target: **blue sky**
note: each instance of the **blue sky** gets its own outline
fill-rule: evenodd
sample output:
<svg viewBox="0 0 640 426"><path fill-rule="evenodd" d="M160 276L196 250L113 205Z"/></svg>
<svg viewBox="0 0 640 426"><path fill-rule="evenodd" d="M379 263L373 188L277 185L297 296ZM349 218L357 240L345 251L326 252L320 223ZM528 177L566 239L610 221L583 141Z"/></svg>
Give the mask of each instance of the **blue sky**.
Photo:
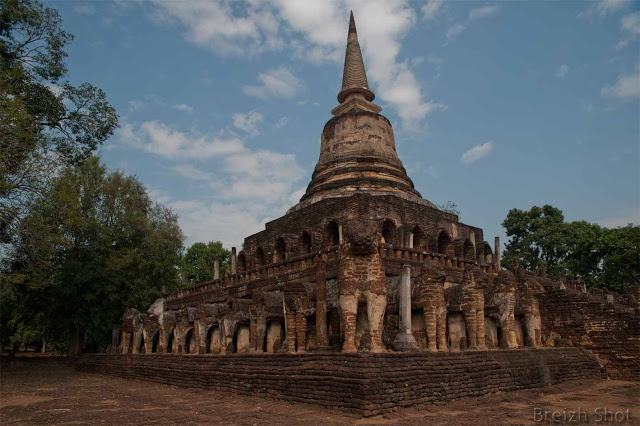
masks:
<svg viewBox="0 0 640 426"><path fill-rule="evenodd" d="M549 203L563 210L568 220L586 220L613 227L639 220L640 3L622 0L537 2L327 0L319 2L293 0L261 1L152 1L46 2L61 12L66 29L75 35L68 60L71 83L87 81L105 90L120 116L121 129L99 150L106 165L138 176L156 199L176 210L189 243L220 239L226 246L240 245L244 237L262 229L265 221L281 216L303 194L318 157L320 135L340 88L349 8L354 11L369 81L383 114L394 124L398 152L422 197L441 205L450 200L458 204L463 222L483 228L487 241L504 234L500 224L510 209Z"/></svg>

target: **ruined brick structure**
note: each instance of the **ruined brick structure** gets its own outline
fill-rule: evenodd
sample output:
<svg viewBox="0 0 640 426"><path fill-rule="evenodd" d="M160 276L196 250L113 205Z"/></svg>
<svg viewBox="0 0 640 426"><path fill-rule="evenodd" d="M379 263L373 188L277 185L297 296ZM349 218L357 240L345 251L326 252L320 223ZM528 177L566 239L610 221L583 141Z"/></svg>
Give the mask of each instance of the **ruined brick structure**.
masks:
<svg viewBox="0 0 640 426"><path fill-rule="evenodd" d="M543 270L535 275L522 270L501 270L497 238L494 251L479 228L461 223L456 215L438 209L416 191L396 152L392 125L380 112L368 83L352 14L349 29L342 88L338 96L339 104L322 132L320 156L305 195L285 215L266 224L265 230L245 238L243 251L232 250L232 262L227 275L169 294L165 294L145 313L127 310L120 325L114 327L112 353L194 355L273 354L273 363L260 355L261 364L279 366L297 362L277 354L309 354L299 358L334 365L331 357L359 353L351 362L358 372L358 359L386 368L399 351L415 354L400 363L410 370L412 361L422 365L422 374L431 375L419 361L421 352L437 352L442 365L475 359L477 369L486 364L487 356L460 358L459 352L497 351L501 365L522 365L523 350L539 352L535 375L545 375L550 365L560 363L558 352L544 354L544 346L582 346L593 351L605 368L615 366L615 375L628 378L639 356L637 295L627 297L625 306L612 295L587 295L583 283L547 277ZM583 373L557 375L558 379L600 376L600 366L593 356L578 350L569 353L585 365ZM134 372L120 356L111 359L95 357L94 362L115 363L114 371ZM202 357L193 362L197 369L227 364L215 357ZM512 389L550 380L526 380L503 387ZM180 360L171 356L173 361L140 361L139 368ZM577 312L589 321L570 325ZM476 394L495 389L478 383ZM429 395L415 395L413 401L429 400ZM364 353L378 353L374 358L357 358ZM608 310L596 309L592 303L608 306ZM607 340L606 333L623 337ZM393 376L392 370L375 377ZM246 358L247 368L256 363ZM96 371L110 370L95 366ZM588 334L597 329L600 335Z"/></svg>

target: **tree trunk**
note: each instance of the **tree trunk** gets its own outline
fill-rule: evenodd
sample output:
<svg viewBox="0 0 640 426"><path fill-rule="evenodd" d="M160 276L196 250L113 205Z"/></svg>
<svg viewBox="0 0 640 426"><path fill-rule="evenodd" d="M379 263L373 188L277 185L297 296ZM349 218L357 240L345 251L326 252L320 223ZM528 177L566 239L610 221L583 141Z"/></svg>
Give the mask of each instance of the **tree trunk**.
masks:
<svg viewBox="0 0 640 426"><path fill-rule="evenodd" d="M82 353L82 348L84 335L84 331L79 328L81 327L75 327L71 335L70 343L68 353L69 356L76 356Z"/></svg>

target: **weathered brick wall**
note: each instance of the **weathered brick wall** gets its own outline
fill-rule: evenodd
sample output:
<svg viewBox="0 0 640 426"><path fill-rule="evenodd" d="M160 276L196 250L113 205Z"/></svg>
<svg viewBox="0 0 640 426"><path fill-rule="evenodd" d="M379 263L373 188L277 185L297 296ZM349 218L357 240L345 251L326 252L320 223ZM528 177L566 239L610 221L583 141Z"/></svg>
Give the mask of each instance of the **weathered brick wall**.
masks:
<svg viewBox="0 0 640 426"><path fill-rule="evenodd" d="M277 238L283 238L286 244L287 256L292 257L304 252L301 242L302 232L306 232L311 236L313 250L327 249L330 245L327 234L327 227L330 222L345 226L350 221L372 220L382 226L383 221L387 219L392 220L397 227L397 246L403 246L400 237L403 231L411 231L417 224L420 228L422 242L415 235L415 246L425 245L427 237L435 234L438 229L446 229L452 238L469 238L471 233L474 233L478 245L483 239L482 229L459 223L455 215L432 208L427 205L388 195L382 196L371 196L361 194L350 197L323 200L274 220L266 224L266 229L245 239L243 253L246 259L248 269L257 268L256 250L262 248L267 263L271 263L275 255Z"/></svg>
<svg viewBox="0 0 640 426"><path fill-rule="evenodd" d="M540 299L540 308L542 319L543 342L560 346L581 346L593 352L604 366L610 378L640 380L640 316L627 307L606 302L601 298L569 289L563 290L545 287L546 294Z"/></svg>
<svg viewBox="0 0 640 426"><path fill-rule="evenodd" d="M341 408L366 415L375 415L397 407L443 401L495 392L538 387L570 380L601 377L600 365L591 354L579 348L557 348L541 350L520 350L462 353L458 354L442 353L329 354L277 355L178 356L174 355L117 355L95 354L81 356L75 365L79 371L99 373L188 387L209 388L245 395L254 395Z"/></svg>

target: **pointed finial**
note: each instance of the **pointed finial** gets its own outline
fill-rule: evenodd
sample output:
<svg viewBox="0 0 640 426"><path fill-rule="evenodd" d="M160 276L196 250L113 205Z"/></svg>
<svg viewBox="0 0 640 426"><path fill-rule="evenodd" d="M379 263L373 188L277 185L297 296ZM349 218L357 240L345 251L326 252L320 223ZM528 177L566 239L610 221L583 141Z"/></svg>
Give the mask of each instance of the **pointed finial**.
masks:
<svg viewBox="0 0 640 426"><path fill-rule="evenodd" d="M352 9L350 12L350 15L349 30L348 33L350 34L352 33L357 34L354 16L353 13Z"/></svg>
<svg viewBox="0 0 640 426"><path fill-rule="evenodd" d="M343 103L348 95L354 93L361 93L367 101L373 101L375 97L374 93L369 88L361 51L358 40L356 26L353 13L351 10L350 17L347 45L345 57L343 76L342 89L338 95L338 102Z"/></svg>

